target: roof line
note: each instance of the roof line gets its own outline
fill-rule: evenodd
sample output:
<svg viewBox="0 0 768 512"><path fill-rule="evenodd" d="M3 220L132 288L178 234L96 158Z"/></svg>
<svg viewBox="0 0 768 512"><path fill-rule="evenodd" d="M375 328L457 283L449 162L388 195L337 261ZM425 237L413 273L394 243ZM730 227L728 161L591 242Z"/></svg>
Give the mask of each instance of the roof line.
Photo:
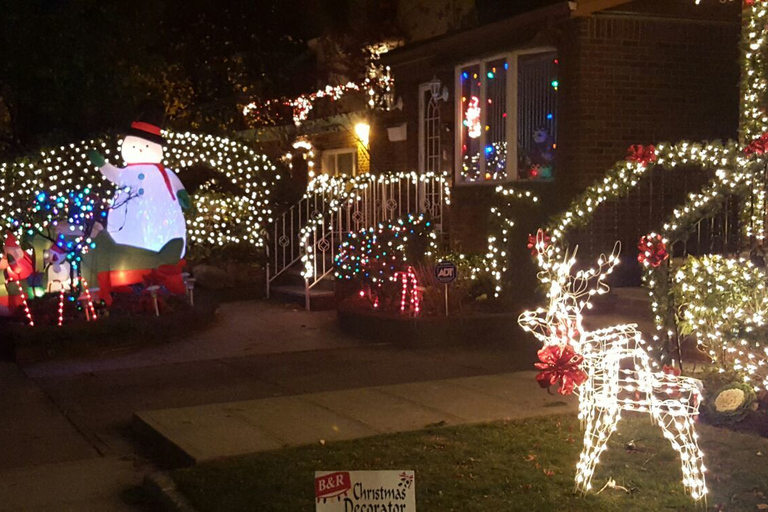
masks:
<svg viewBox="0 0 768 512"><path fill-rule="evenodd" d="M573 2L576 6L572 14L577 17L589 16L595 12L611 8L628 3L633 0L579 0Z"/></svg>
<svg viewBox="0 0 768 512"><path fill-rule="evenodd" d="M559 16L564 18L569 17L575 5L574 1L565 0L543 7L524 12L514 16L491 23L485 24L465 30L453 32L402 46L381 56L382 62L387 65L400 64L409 61L414 53L422 51L433 46L444 42L472 36L473 32L481 35L490 29L518 25L534 21L550 19Z"/></svg>

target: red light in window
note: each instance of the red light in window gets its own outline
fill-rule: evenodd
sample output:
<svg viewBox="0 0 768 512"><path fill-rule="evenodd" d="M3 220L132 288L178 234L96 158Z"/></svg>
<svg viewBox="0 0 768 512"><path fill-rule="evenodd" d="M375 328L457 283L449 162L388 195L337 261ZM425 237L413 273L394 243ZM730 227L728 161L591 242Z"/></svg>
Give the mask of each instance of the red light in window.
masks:
<svg viewBox="0 0 768 512"><path fill-rule="evenodd" d="M558 65L559 63L559 59L554 59L554 64Z"/></svg>

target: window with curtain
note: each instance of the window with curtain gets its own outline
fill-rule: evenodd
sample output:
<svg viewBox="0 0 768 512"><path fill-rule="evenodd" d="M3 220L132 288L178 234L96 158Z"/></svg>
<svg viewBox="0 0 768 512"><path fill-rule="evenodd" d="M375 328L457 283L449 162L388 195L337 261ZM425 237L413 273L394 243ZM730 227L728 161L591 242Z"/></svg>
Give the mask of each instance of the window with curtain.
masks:
<svg viewBox="0 0 768 512"><path fill-rule="evenodd" d="M557 94L559 83L557 76L558 59L555 52L539 50L511 53L457 67L457 120L460 124L457 134L457 159L456 182L462 184L502 182L512 180L546 181L554 179L554 157L556 148Z"/></svg>

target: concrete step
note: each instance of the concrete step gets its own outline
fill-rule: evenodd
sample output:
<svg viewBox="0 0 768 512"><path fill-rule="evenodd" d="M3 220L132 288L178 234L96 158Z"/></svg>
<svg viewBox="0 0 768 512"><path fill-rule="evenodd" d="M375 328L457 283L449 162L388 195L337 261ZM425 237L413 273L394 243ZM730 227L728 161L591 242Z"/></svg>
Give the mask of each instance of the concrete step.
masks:
<svg viewBox="0 0 768 512"><path fill-rule="evenodd" d="M618 315L626 317L628 321L634 318L638 321L652 320L651 301L646 288L638 287L627 287L623 288L613 288L608 294L593 298L592 303L593 307L589 311L585 311L585 315Z"/></svg>
<svg viewBox="0 0 768 512"><path fill-rule="evenodd" d="M322 281L316 286L309 290L310 308L312 310L319 311L336 309L334 289L327 289L328 285ZM270 293L270 297L279 300L286 302L297 303L304 307L306 299L304 283L300 285L276 285L271 287Z"/></svg>

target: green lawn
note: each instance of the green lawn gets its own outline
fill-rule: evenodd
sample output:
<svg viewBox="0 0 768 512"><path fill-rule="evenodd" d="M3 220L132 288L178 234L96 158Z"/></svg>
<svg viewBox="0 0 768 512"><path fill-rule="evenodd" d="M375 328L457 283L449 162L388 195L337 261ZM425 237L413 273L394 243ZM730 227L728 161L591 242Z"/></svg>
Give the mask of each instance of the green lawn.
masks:
<svg viewBox="0 0 768 512"><path fill-rule="evenodd" d="M602 494L583 497L573 494L573 479L581 443L580 425L573 415L539 419L470 426L446 427L337 443L285 449L174 471L173 476L179 487L200 511L314 511L313 480L315 470L413 469L416 473L417 508L420 512L475 511L632 511L699 510L683 491L677 455L645 415L622 420L599 464L593 485L597 491L610 476L633 492L606 489ZM768 439L699 424L701 443L706 455L710 510L749 511L768 501ZM630 441L634 441L634 450L625 448Z"/></svg>

